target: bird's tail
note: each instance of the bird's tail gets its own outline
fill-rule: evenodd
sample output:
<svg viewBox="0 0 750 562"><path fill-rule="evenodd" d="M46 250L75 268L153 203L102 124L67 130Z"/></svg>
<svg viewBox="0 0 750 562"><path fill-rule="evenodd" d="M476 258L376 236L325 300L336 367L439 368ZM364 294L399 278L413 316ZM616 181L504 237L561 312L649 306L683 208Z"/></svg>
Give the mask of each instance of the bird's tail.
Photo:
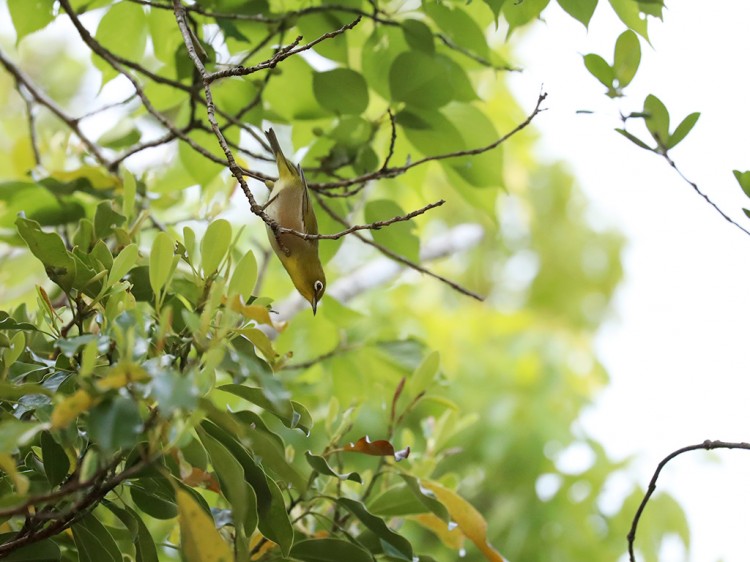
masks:
<svg viewBox="0 0 750 562"><path fill-rule="evenodd" d="M284 155L273 128L269 128L265 133L275 157L280 177L287 175L297 176L298 174L295 167Z"/></svg>

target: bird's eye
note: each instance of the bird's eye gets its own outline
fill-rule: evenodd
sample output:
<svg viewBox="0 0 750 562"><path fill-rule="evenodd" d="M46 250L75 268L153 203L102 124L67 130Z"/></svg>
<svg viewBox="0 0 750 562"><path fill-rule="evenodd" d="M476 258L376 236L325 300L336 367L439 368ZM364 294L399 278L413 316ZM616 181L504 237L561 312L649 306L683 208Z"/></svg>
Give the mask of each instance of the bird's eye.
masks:
<svg viewBox="0 0 750 562"><path fill-rule="evenodd" d="M314 289L316 293L316 294L321 292L323 289L323 285L322 281L318 280L316 280L314 284Z"/></svg>

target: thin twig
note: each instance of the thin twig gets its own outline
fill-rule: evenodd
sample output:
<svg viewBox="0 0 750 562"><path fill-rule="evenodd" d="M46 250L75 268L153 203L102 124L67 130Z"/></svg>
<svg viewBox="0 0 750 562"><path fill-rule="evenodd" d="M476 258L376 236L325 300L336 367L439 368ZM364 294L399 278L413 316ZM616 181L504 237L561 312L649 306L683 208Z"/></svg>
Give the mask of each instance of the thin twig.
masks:
<svg viewBox="0 0 750 562"><path fill-rule="evenodd" d="M634 543L638 524L646 505L654 492L656 488L656 483L661 472L666 465L676 457L684 453L697 450L730 449L739 449L750 450L750 443L740 442L730 442L706 440L704 443L687 446L672 452L659 463L650 481L647 491L638 508L632 521L631 528L627 536L629 557L630 562L635 562Z"/></svg>
<svg viewBox="0 0 750 562"><path fill-rule="evenodd" d="M696 193L700 196L720 215L727 221L746 234L750 236L750 231L736 222L723 211L721 209L714 201L710 199L708 195L701 190L697 184L688 178L683 173L678 167L675 162L666 152L661 152L662 155L673 169L677 172L682 179L691 186Z"/></svg>
<svg viewBox="0 0 750 562"><path fill-rule="evenodd" d="M14 64L0 51L0 62L14 78L18 84L22 84L27 91L37 102L46 107L69 127L74 132L96 160L105 167L108 166L108 162L95 143L94 143L83 134L76 119L70 117L58 106L56 102L40 90L35 87L28 76L18 67Z"/></svg>
<svg viewBox="0 0 750 562"><path fill-rule="evenodd" d="M383 169L353 178L334 182L318 183L310 183L309 187L316 190L336 189L377 179L390 178L401 175L412 168L422 165L428 162L455 158L464 156L477 155L492 150L505 142L513 136L530 125L533 119L546 108L540 107L548 95L543 91L539 96L534 109L525 119L510 131L492 143L477 148L457 151L430 156L402 165L404 166Z"/></svg>
<svg viewBox="0 0 750 562"><path fill-rule="evenodd" d="M356 26L361 20L363 16L359 16L352 22L330 32L326 33L311 41L303 45L299 46L302 36L298 36L291 44L279 50L272 58L251 67L239 66L209 74L204 79L210 83L219 79L234 76L245 76L266 69L274 68L282 61L292 56L307 50L324 41L335 37L342 34Z"/></svg>
<svg viewBox="0 0 750 562"><path fill-rule="evenodd" d="M482 302L484 298L476 293L447 278L432 271L396 253L384 246L365 237L359 233L354 233L354 236L364 243L376 248L379 252L391 259L408 267L414 270L434 278L440 281L460 293ZM344 226L348 226L347 221L337 213L316 194L316 200L329 216Z"/></svg>
<svg viewBox="0 0 750 562"><path fill-rule="evenodd" d="M376 230L400 222L407 221L432 209L443 205L446 200L441 200L431 203L402 216L396 216L386 220L365 224L349 226L346 229L334 234L311 234L298 232L293 229L282 227L278 227L278 233L281 234L289 233L294 234L301 238L308 240L324 239L331 240L337 240L349 234L364 230Z"/></svg>
<svg viewBox="0 0 750 562"><path fill-rule="evenodd" d="M26 114L29 131L29 135L36 166L41 166L41 156L38 147L37 137L35 124L33 100L31 98L25 87L16 79L16 87L26 106Z"/></svg>

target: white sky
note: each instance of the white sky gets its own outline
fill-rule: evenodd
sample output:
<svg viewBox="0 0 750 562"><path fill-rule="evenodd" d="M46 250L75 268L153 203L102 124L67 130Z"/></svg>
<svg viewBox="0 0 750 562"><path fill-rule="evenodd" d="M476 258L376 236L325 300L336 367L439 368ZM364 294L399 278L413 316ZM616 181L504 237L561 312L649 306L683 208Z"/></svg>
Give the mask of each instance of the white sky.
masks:
<svg viewBox="0 0 750 562"><path fill-rule="evenodd" d="M745 327L750 311L747 295L750 288L750 238L723 220L663 160L636 147L612 130L619 124L618 113L639 110L647 93L657 94L671 112L673 128L690 111L703 113L692 133L671 154L683 171L740 224L750 227L740 207L750 205L731 174L732 169L750 170L750 108L747 97L750 85L746 54L750 53L750 1L726 0L711 6L693 1L670 2L663 24L651 21L650 32L653 48L644 42L641 67L624 101L609 101L600 85L583 67L580 55L595 51L611 62L615 37L625 29L602 0L588 32L554 5L545 12L545 20L519 46L525 72L512 78L515 93L531 108L542 82L548 94L548 110L533 123L541 132L541 156L567 161L594 203L599 217L623 230L629 241L624 257L626 278L616 298L617 316L598 337L597 347L613 381L584 418L584 427L617 458L636 455L634 476L645 487L657 463L672 450L707 439L748 440L750 369ZM750 516L750 453L742 451L694 452L672 461L660 478L659 489L668 490L686 509L691 526L690 561L746 562L750 548L744 538ZM664 560L684 560L683 552L665 552ZM575 115L577 109L595 110L595 115Z"/></svg>

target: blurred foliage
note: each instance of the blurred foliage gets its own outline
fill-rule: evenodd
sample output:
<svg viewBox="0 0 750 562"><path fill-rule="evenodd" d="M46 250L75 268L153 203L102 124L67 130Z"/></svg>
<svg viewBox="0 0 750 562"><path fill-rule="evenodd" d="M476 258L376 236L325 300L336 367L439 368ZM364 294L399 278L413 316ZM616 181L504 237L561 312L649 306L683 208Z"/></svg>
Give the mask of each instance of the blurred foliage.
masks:
<svg viewBox="0 0 750 562"><path fill-rule="evenodd" d="M622 237L589 224L586 201L563 165L539 163L533 156L534 136L524 129L493 150L432 161L397 173L384 173L420 159L490 145L526 118L503 81L514 64L511 45L493 39L535 21L549 1L373 3L360 1L288 3L260 0L212 0L188 6L189 24L209 72L262 64L301 34L307 42L363 17L357 26L273 65L211 83L218 123L240 164L256 173L271 170L268 153L258 141L261 124L271 122L306 169L322 232L341 231L341 222L378 221L444 197L449 203L414 221L363 235L374 247L353 239L320 242L331 289L314 318L309 311L278 317L293 286L266 247L263 223L253 216L226 167L195 151L180 134L220 160L224 157L207 122L204 92L168 3L100 0L8 0L0 14L0 128L0 281L4 295L0 319L0 554L10 560L267 561L475 560L547 560L616 559L625 549L625 537L640 490L606 502L610 476L627 464L613 461L575 422L608 378L591 345L621 276ZM447 259L425 265L483 295L477 303L433 279L409 271L337 300L336 282L345 283L377 261L379 250L417 262L423 249L466 223L482 228L482 241L468 249L436 248ZM585 63L612 95L621 95L637 69L647 16L661 17L661 2L609 1L629 29L617 42L614 66L589 56ZM678 505L660 495L640 549L646 560L656 560L665 534L675 533L688 544L686 522ZM588 26L597 1L558 1L570 15ZM649 128L658 142L680 142L687 124L669 134L668 116ZM588 460L573 469L561 462L572 450ZM261 203L267 192L261 183L250 186ZM122 73L128 73L143 90L137 94ZM70 21L90 30L82 38Z"/></svg>

